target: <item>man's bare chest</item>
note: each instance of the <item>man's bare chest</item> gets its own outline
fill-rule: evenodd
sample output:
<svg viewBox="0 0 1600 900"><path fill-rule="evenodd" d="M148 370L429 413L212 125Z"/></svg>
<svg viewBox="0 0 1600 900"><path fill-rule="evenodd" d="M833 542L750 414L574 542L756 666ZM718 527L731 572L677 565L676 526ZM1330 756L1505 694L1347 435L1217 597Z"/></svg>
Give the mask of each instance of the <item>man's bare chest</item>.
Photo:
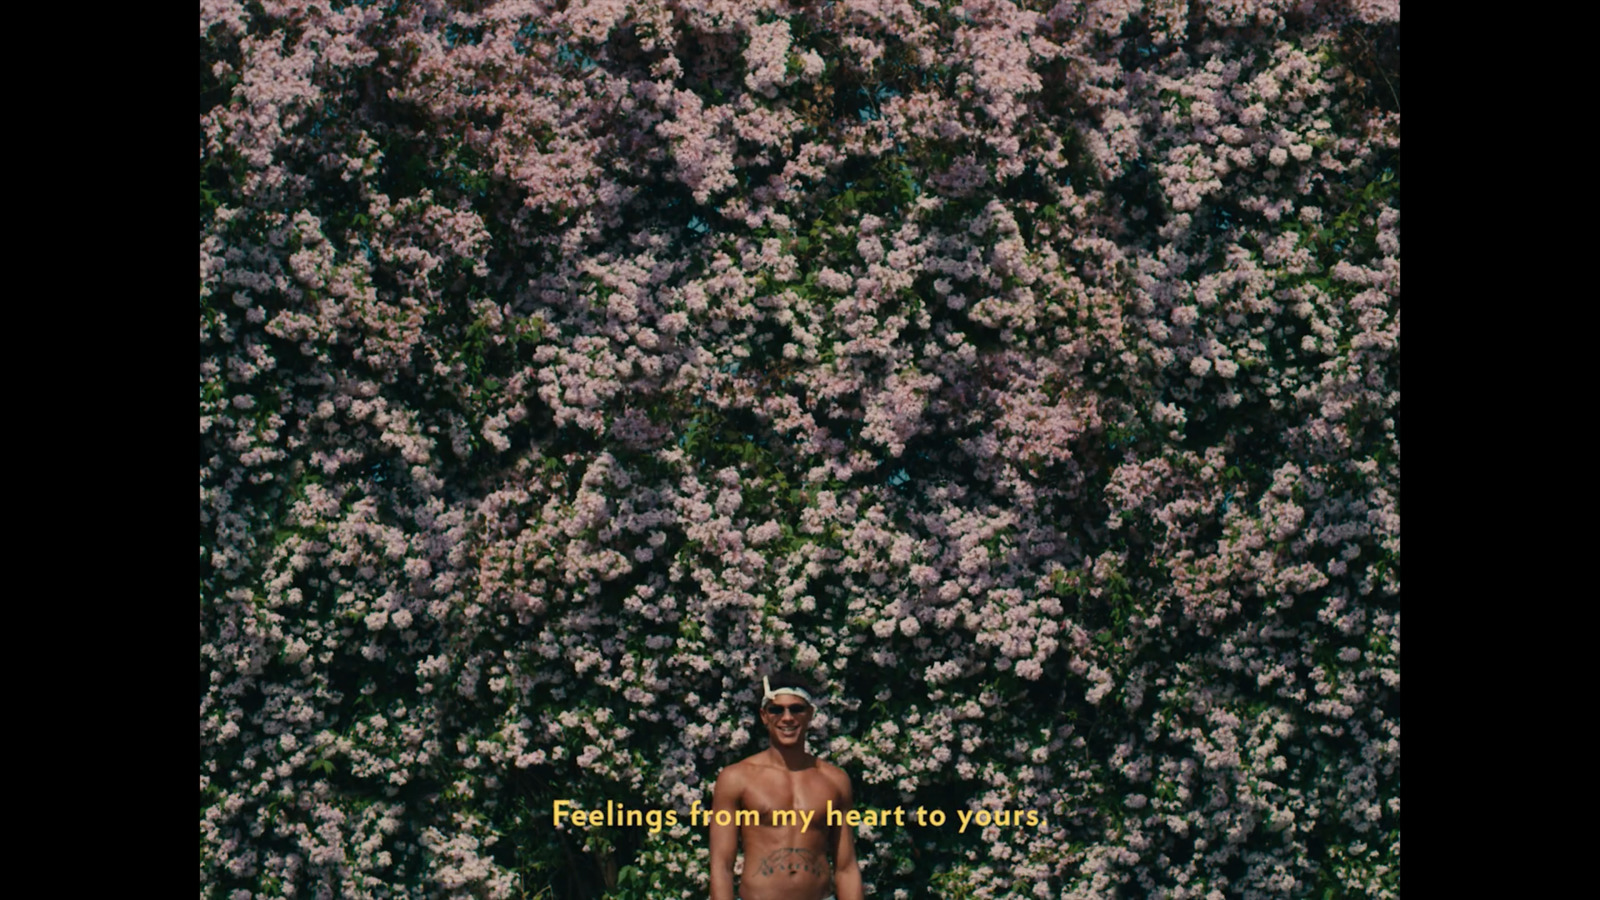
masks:
<svg viewBox="0 0 1600 900"><path fill-rule="evenodd" d="M830 780L817 771L793 772L770 770L758 772L748 783L741 799L741 807L759 812L762 826L805 825L811 822L813 828L822 824L822 812L831 801L836 807L840 801L838 789Z"/></svg>

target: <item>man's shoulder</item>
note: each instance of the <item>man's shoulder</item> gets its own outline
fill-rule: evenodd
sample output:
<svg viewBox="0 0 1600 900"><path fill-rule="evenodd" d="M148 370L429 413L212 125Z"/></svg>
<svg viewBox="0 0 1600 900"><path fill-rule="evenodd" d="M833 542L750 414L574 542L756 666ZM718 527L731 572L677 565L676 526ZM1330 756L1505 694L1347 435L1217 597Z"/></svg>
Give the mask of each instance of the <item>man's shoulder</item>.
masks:
<svg viewBox="0 0 1600 900"><path fill-rule="evenodd" d="M759 752L724 767L719 773L717 778L719 782L726 778L741 779L769 770L781 774L785 771L780 767L774 766L764 752ZM848 775L839 767L819 757L812 756L815 770L829 779L849 783Z"/></svg>
<svg viewBox="0 0 1600 900"><path fill-rule="evenodd" d="M844 790L849 790L850 784L850 779L843 769L821 758L816 758L816 767L820 774Z"/></svg>
<svg viewBox="0 0 1600 900"><path fill-rule="evenodd" d="M725 766L718 774L717 779L718 784L728 782L739 782L748 777L760 766L762 755L758 753Z"/></svg>
<svg viewBox="0 0 1600 900"><path fill-rule="evenodd" d="M755 769L765 766L770 768L770 763L767 759L765 752L758 752L733 763L724 768L724 772L737 770L741 773L748 773Z"/></svg>

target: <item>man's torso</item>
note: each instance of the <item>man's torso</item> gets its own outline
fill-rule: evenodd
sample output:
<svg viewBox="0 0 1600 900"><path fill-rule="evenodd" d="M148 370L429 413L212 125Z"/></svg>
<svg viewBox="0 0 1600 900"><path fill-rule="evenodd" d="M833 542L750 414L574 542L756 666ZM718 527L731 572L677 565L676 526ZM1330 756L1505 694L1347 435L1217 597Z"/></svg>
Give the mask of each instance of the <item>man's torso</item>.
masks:
<svg viewBox="0 0 1600 900"><path fill-rule="evenodd" d="M795 771L754 763L754 757L737 764L744 768L744 788L740 797L740 808L756 811L760 816L760 826L739 828L744 861L739 893L742 900L821 900L832 891L832 868L829 856L831 831L825 817L830 800L837 810L841 796L837 783L823 769L830 765L819 760L812 767Z"/></svg>

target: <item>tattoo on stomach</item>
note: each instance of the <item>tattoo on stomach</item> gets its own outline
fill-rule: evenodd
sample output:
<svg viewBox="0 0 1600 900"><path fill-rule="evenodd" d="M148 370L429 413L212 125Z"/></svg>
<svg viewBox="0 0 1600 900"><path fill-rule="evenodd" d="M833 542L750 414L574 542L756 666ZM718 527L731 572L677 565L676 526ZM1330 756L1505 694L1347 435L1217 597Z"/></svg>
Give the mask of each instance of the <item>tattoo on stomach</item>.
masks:
<svg viewBox="0 0 1600 900"><path fill-rule="evenodd" d="M802 848L783 848L769 854L761 860L758 874L765 876L801 873L825 876L829 874L828 862L824 856L816 851Z"/></svg>

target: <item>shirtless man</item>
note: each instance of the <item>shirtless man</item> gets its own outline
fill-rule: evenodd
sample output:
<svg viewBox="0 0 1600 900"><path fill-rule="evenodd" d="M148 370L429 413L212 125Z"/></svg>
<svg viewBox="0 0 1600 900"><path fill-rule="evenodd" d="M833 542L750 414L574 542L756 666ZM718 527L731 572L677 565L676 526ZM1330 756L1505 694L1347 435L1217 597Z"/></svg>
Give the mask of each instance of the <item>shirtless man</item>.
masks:
<svg viewBox="0 0 1600 900"><path fill-rule="evenodd" d="M710 831L710 900L735 900L733 864L741 842L745 860L738 896L742 900L823 900L831 894L839 900L863 900L863 889L850 825L829 826L826 817L829 802L837 813L852 808L851 781L841 769L806 752L805 735L814 715L813 688L796 673L784 671L764 680L761 719L769 734L769 748L723 769L715 784L711 812L750 810L759 814L759 825L712 824Z"/></svg>

